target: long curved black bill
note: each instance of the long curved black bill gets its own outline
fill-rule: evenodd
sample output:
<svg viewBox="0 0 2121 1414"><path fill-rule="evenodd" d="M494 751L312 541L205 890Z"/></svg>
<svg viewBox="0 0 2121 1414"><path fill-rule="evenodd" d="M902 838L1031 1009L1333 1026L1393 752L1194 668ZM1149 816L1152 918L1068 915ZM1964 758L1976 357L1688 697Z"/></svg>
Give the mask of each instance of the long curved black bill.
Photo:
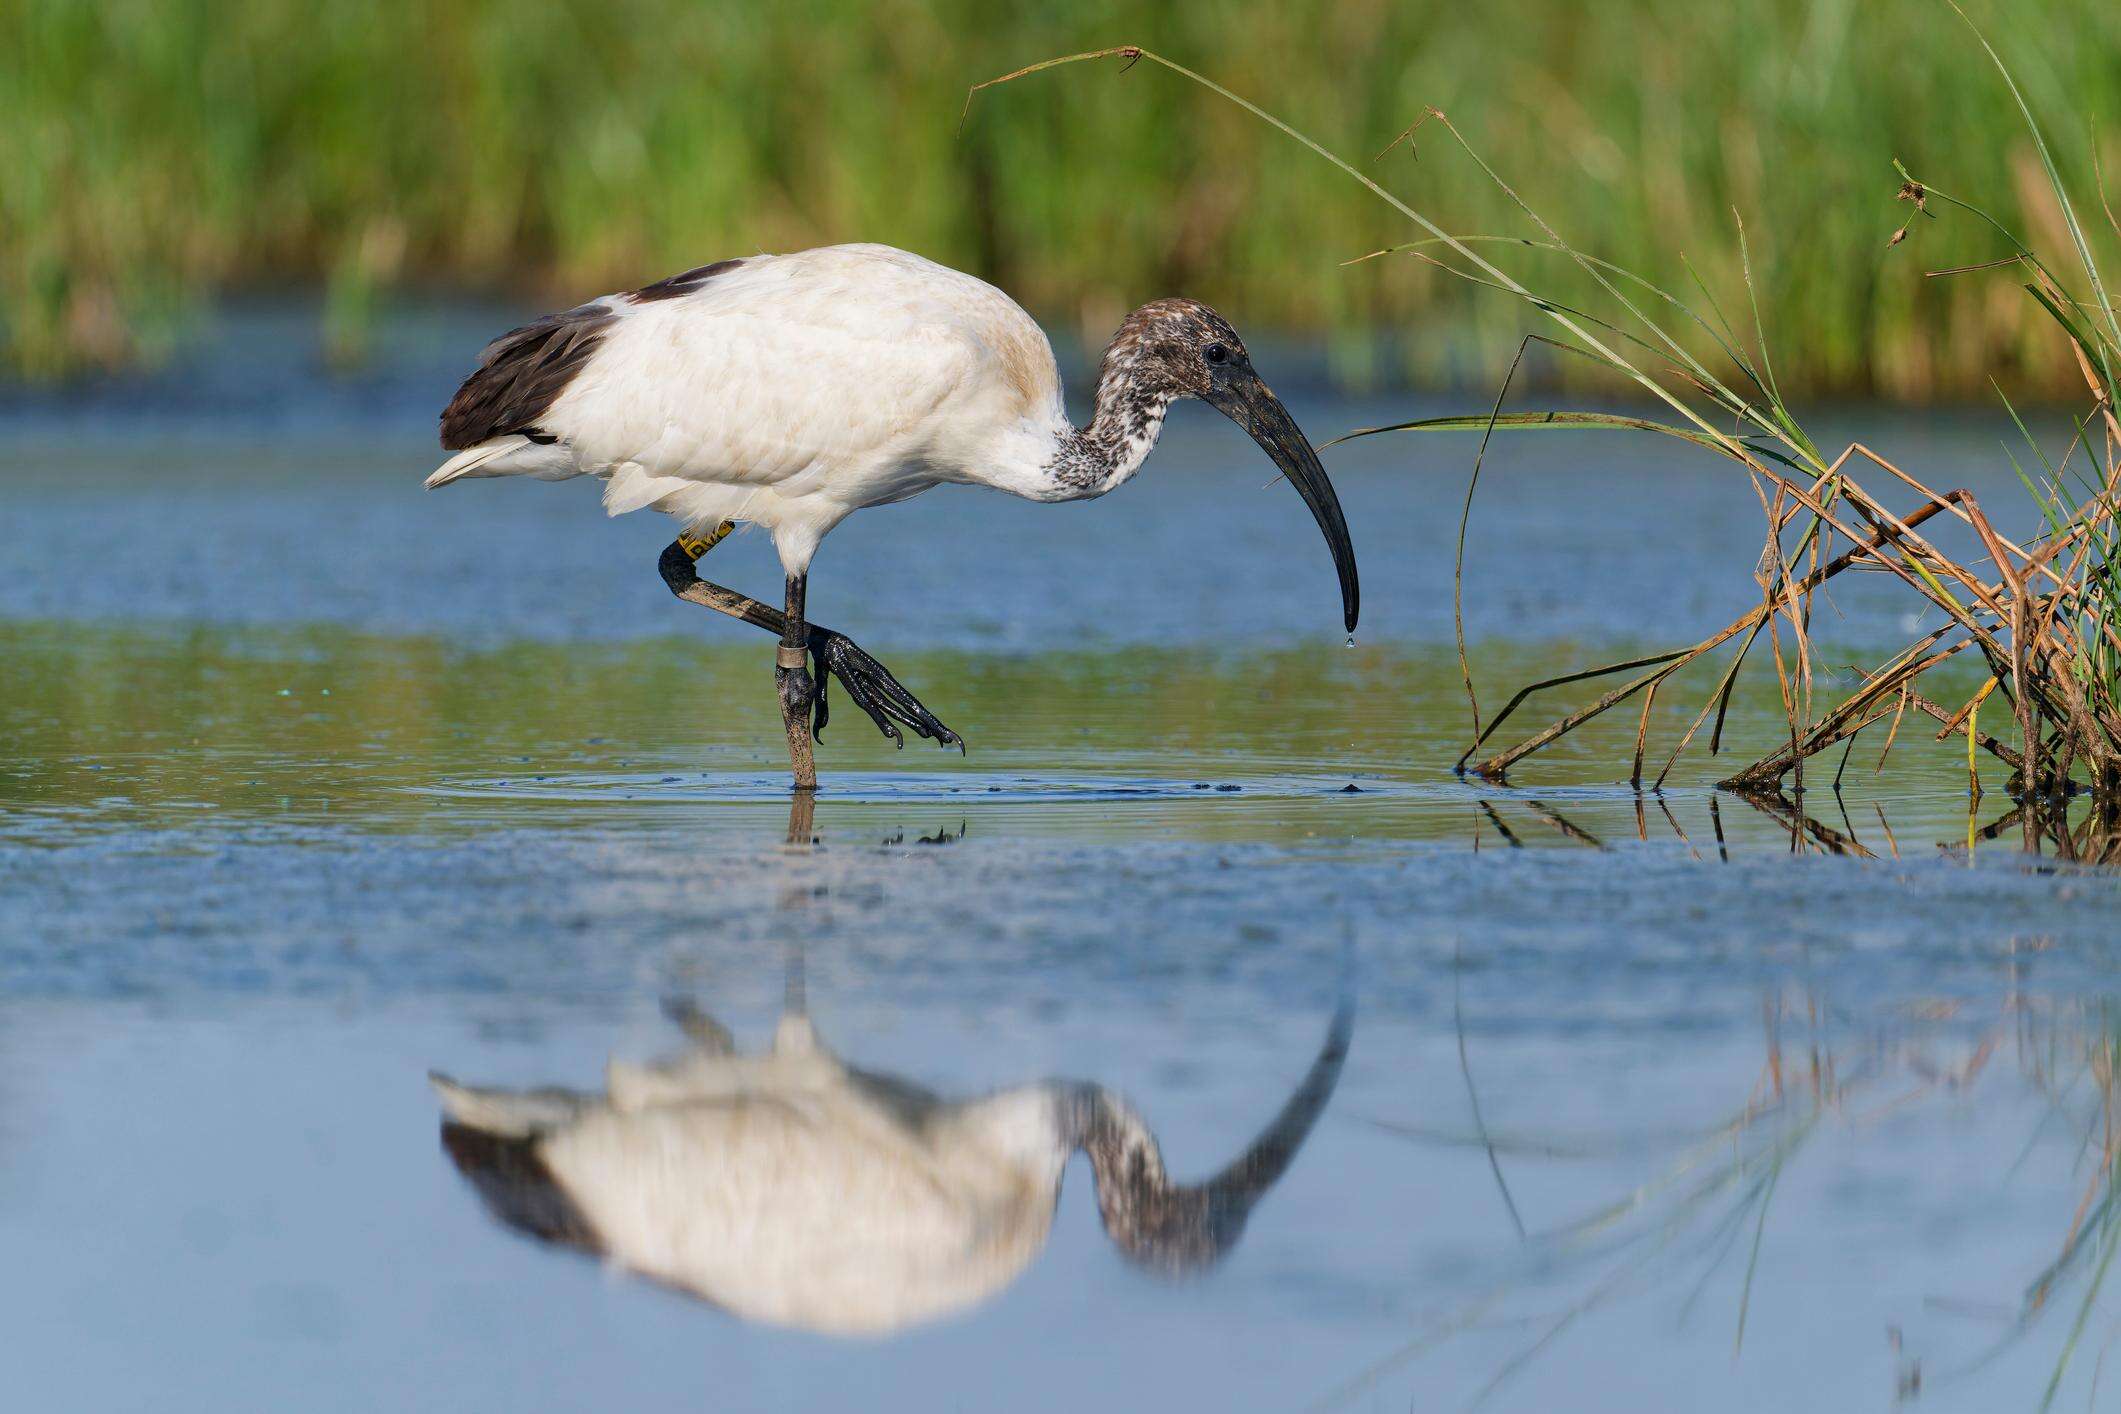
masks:
<svg viewBox="0 0 2121 1414"><path fill-rule="evenodd" d="M1271 1122L1236 1160L1201 1186L1214 1206L1231 1211L1239 1226L1254 1204L1277 1182L1290 1165L1334 1093L1350 1046L1354 1019L1353 994L1344 992L1335 1010L1326 1039L1303 1081Z"/></svg>
<svg viewBox="0 0 2121 1414"><path fill-rule="evenodd" d="M1241 426L1274 461L1309 507L1333 554L1343 602L1345 629L1352 634L1359 614L1359 581L1351 540L1337 495L1307 438L1272 391L1255 375L1212 391L1205 400Z"/></svg>

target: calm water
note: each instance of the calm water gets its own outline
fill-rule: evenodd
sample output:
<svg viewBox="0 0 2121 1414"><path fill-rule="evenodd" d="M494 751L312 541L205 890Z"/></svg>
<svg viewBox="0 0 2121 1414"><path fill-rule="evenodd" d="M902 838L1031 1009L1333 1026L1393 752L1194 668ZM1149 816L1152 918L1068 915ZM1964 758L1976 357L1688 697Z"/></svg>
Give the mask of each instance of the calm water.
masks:
<svg viewBox="0 0 2121 1414"><path fill-rule="evenodd" d="M430 413L489 320L404 327L378 374L324 380L286 327L253 315L181 374L0 405L0 1300L11 1386L33 1408L1501 1408L2029 1408L2086 1404L2117 1326L2096 1296L2121 1225L2110 1198L2120 879L2019 854L1997 788L1972 817L1952 755L1913 731L1881 773L1871 743L1804 818L1774 816L1708 790L1721 762L1683 762L1661 798L1625 786L1633 712L1490 787L1450 773L1468 732L1451 642L1449 553L1470 445L1454 438L1331 451L1365 577L1363 632L1344 646L1329 561L1298 501L1242 438L1203 410L1182 411L1143 477L1106 501L1055 509L947 489L844 526L817 563L812 612L875 651L972 743L970 755L889 747L841 700L814 817L790 818L764 637L670 600L653 573L665 523L601 517L590 485L482 484L422 496ZM1485 708L1530 678L1701 635L1746 607L1758 508L1720 468L1632 441L1548 436L1502 446L1472 532L1466 626ZM1208 1261L1159 1276L1107 1233L1088 1161L1069 1163L1049 1229L982 1219L969 1246L930 1237L877 1174L892 1133L946 1134L950 1103L1063 1077L1127 1098L1184 1184L1243 1154L1309 1076L1308 1123ZM791 994L825 1049L872 1078L831 1083L889 1103L815 1121L834 1158L772 1170L773 1146L719 1138L608 1162L598 1185L445 1144L430 1069L476 1086L581 1091L597 1124L722 1111L625 1099L684 1039L663 1011L683 1000L713 1013L745 1056L768 1052ZM1897 425L1828 417L2001 505L1997 424L1964 416ZM803 1267L804 1241L831 1255L897 1243L923 1274L892 1289L971 1293L835 1335L873 1259ZM1854 582L1822 618L1831 661L1859 662L1914 631L1888 585ZM1422 405L1336 402L1280 377L1314 438ZM761 537L717 549L714 577L762 593L778 576ZM1771 680L1735 706L1730 765L1773 743ZM681 1248L726 1269L702 1292L656 1266ZM1651 732L1675 740L1707 680L1660 703ZM763 1064L693 1053L694 1078ZM1353 1005L1344 1065L1328 1034Z"/></svg>

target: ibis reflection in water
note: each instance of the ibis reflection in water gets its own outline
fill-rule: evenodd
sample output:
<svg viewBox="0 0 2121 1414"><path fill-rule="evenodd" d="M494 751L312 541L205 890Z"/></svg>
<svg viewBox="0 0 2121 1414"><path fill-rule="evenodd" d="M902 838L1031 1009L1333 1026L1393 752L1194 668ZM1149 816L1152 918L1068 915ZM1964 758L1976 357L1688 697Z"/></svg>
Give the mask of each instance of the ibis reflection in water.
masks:
<svg viewBox="0 0 2121 1414"><path fill-rule="evenodd" d="M1130 313L1102 355L1092 421L1079 429L1068 420L1053 351L1041 328L1007 295L980 280L885 245L852 245L720 261L542 318L492 341L441 416L441 445L455 454L426 479L430 488L473 477L601 478L609 514L654 507L682 523L659 568L674 595L779 635L776 681L797 790L816 787L812 744L828 722L826 687L833 677L886 736L902 745L901 727L946 746L963 742L878 662L842 635L806 620L807 573L821 539L854 510L904 500L945 482L988 487L1044 503L1096 498L1128 481L1151 452L1174 401L1198 397L1238 423L1276 463L1306 504L1332 549L1348 632L1357 624L1359 593L1354 553L1338 498L1308 440L1257 373L1237 332L1214 310L1191 299L1158 299ZM698 579L694 563L741 522L770 532L786 575L782 609Z"/></svg>
<svg viewBox="0 0 2121 1414"><path fill-rule="evenodd" d="M821 1044L792 983L789 1005L765 1054L739 1054L725 1028L688 1005L670 1007L690 1045L654 1064L608 1063L605 1092L479 1089L436 1074L444 1148L498 1220L541 1241L600 1256L615 1267L706 1300L744 1319L835 1334L881 1334L963 1310L997 1294L1023 1273L1047 1242L1067 1160L1079 1150L1090 1160L1103 1230L1128 1261L1170 1276L1202 1271L1236 1245L1254 1208L1288 1168L1335 1089L1352 1033L1352 998L1344 991L1322 1046L1294 1093L1241 1155L1202 1183L1173 1183L1154 1135L1127 1100L1092 1082L1046 1081L951 1101L903 1079L850 1066Z"/></svg>

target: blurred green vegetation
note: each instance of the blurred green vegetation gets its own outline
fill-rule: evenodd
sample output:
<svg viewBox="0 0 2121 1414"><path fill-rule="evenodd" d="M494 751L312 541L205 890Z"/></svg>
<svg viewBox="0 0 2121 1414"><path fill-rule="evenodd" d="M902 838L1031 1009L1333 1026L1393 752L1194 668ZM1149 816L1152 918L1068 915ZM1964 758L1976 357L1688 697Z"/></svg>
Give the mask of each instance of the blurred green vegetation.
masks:
<svg viewBox="0 0 2121 1414"><path fill-rule="evenodd" d="M260 0L0 0L0 304L11 363L36 376L156 357L200 301L226 289L323 284L330 343L351 354L381 293L446 287L576 298L729 254L856 239L895 242L996 279L1040 315L1100 338L1131 302L1181 290L1223 305L1243 327L1333 332L1341 371L1358 376L1393 358L1423 378L1484 378L1508 359L1523 312L1404 258L1339 265L1402 234L1379 203L1242 112L1151 66L1075 68L987 91L957 130L968 84L1061 52L1140 42L1231 85L1348 156L1366 161L1433 103L1576 245L1678 289L1682 252L1720 294L1740 290L1732 210L1744 215L1778 369L1787 387L1916 397L1983 394L1993 373L2011 387L2081 388L2039 311L2006 280L1924 281L1921 271L2001 256L2001 239L1970 221L1927 221L1895 252L1894 157L2052 246L2054 211L1994 70L1948 7L1930 0L1621 0L1593 6L1558 0L1330 0L1272 5L1127 1L1001 6L962 0L787 0L774 6L676 0L378 0L356 5ZM2107 0L1975 0L1971 13L1998 40L2088 191L2093 151L2121 170L2121 8ZM1433 125L1377 163L1379 178L1457 232L1527 233L1523 217Z"/></svg>

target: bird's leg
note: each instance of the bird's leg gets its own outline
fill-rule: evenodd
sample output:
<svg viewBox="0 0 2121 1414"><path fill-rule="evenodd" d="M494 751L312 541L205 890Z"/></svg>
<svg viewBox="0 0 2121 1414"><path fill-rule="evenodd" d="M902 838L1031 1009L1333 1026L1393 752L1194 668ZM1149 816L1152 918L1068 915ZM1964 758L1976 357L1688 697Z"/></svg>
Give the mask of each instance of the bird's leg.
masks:
<svg viewBox="0 0 2121 1414"><path fill-rule="evenodd" d="M777 651L775 677L797 791L815 791L817 783L812 748L813 743L811 711L815 698L815 686L809 670L808 633L804 619L807 575L791 575L786 578L784 621L780 643Z"/></svg>
<svg viewBox="0 0 2121 1414"><path fill-rule="evenodd" d="M734 528L726 521L704 536L687 531L663 550L658 569L674 596L731 616L778 635L783 632L784 620L781 612L754 599L700 579L694 570L694 562L702 557Z"/></svg>
<svg viewBox="0 0 2121 1414"><path fill-rule="evenodd" d="M815 664L812 739L818 738L829 719L825 684L835 677L886 737L903 747L900 725L943 746L964 744L960 736L941 722L880 663L843 635L822 626L807 624L808 647ZM749 597L698 578L693 563L726 534L727 522L705 536L683 535L663 551L658 567L666 584L677 598L710 608L785 638L786 617L783 612Z"/></svg>
<svg viewBox="0 0 2121 1414"><path fill-rule="evenodd" d="M815 833L815 794L806 792L795 792L791 796L788 826L785 843L790 846L806 847L818 843Z"/></svg>

